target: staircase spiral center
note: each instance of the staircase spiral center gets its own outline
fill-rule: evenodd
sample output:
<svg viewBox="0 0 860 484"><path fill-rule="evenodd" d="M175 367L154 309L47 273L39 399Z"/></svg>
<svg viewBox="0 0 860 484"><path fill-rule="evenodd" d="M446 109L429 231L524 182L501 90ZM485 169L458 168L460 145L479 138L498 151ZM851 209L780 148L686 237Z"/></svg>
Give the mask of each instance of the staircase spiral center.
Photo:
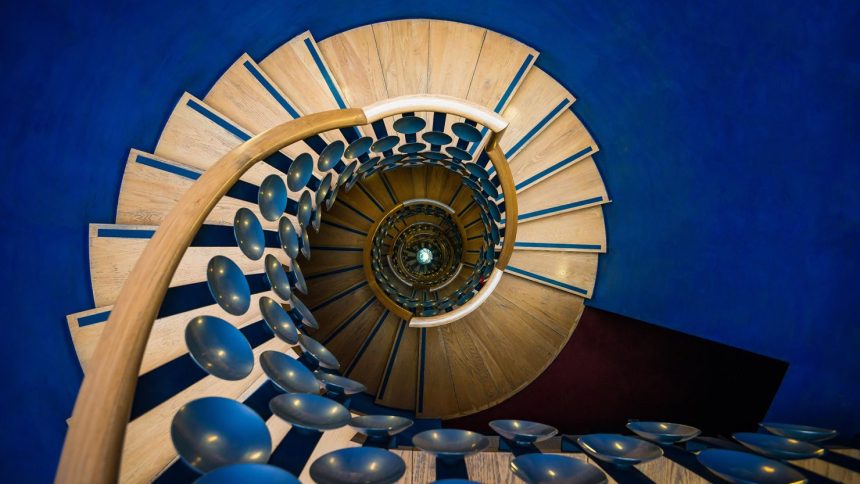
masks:
<svg viewBox="0 0 860 484"><path fill-rule="evenodd" d="M422 248L418 250L416 257L418 263L422 265L429 264L433 259L433 254L431 250L427 248Z"/></svg>

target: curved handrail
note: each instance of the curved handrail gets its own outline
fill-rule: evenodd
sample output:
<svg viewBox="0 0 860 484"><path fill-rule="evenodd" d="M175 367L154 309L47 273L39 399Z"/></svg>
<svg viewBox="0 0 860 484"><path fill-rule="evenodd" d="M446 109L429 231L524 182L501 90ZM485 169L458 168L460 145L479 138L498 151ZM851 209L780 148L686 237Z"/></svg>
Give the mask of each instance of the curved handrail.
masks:
<svg viewBox="0 0 860 484"><path fill-rule="evenodd" d="M289 144L329 130L367 124L362 109L343 109L308 115L272 128L250 139L221 158L192 185L166 217L144 250L125 283L115 303L80 389L69 425L56 477L56 482L105 483L116 482L118 478L124 438L142 357L154 322L172 277L191 241L215 205L251 166Z"/></svg>
<svg viewBox="0 0 860 484"><path fill-rule="evenodd" d="M372 266L372 251L373 241L380 226L394 213L404 207L404 203L401 202L390 209L377 220L370 229L365 239L363 250L363 272L370 288L374 295L382 304L387 309L399 318L408 321L412 318L413 314L408 310L400 306L383 291L376 280Z"/></svg>
<svg viewBox="0 0 860 484"><path fill-rule="evenodd" d="M493 292L510 260L514 247L518 223L518 207L515 192L515 186L509 166L499 145L499 139L503 131L492 134L484 149L494 166L502 188L502 192L505 196L505 234L501 251L495 267L488 280L481 289L465 304L449 312L427 317L415 317L409 320L409 327L432 327L448 324L463 318L478 308Z"/></svg>
<svg viewBox="0 0 860 484"><path fill-rule="evenodd" d="M69 425L56 477L57 482L114 483L118 478L125 434L141 361L155 319L172 277L182 257L207 216L226 192L256 163L291 143L331 130L368 124L387 116L405 112L432 111L458 115L482 124L493 131L488 146L496 150L490 157L498 174L511 173L496 141L508 123L501 116L482 106L455 98L442 96L418 95L390 99L359 109L341 109L307 115L274 127L250 139L221 158L193 184L164 219L130 273L115 303L81 386ZM513 188L500 180L508 207L515 199ZM513 237L505 237L505 247L513 245ZM508 208L508 218L516 223Z"/></svg>
<svg viewBox="0 0 860 484"><path fill-rule="evenodd" d="M489 297L499 282L503 273L503 271L495 267L481 290L477 293L465 304L452 311L429 317L414 317L409 322L409 327L419 328L439 326L452 323L468 315L479 308Z"/></svg>

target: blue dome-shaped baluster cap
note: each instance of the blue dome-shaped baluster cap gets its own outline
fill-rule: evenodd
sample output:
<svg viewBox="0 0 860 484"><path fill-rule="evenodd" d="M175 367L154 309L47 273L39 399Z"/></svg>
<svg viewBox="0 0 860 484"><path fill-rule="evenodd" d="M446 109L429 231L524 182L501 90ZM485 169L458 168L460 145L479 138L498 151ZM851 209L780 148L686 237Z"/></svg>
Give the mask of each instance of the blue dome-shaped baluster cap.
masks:
<svg viewBox="0 0 860 484"><path fill-rule="evenodd" d="M375 167L382 157L377 157L370 158L370 159L362 163L358 170L358 174L363 174L367 173Z"/></svg>
<svg viewBox="0 0 860 484"><path fill-rule="evenodd" d="M455 135L461 139L468 142L477 142L481 140L481 135L479 131L473 126L462 122L458 122L453 124L451 128Z"/></svg>
<svg viewBox="0 0 860 484"><path fill-rule="evenodd" d="M812 443L765 433L750 433L743 432L733 434L733 438L749 449L757 453L769 458L781 460L787 460L806 459L819 457L825 453L824 449Z"/></svg>
<svg viewBox="0 0 860 484"><path fill-rule="evenodd" d="M412 426L414 422L410 419L401 416L385 415L363 415L352 418L349 425L358 432L369 437L373 437L377 438L393 436L407 429Z"/></svg>
<svg viewBox="0 0 860 484"><path fill-rule="evenodd" d="M534 453L519 456L512 461L510 465L511 470L515 476L529 484L557 483L576 484L601 484L607 482L607 477L600 469L586 462L562 455Z"/></svg>
<svg viewBox="0 0 860 484"><path fill-rule="evenodd" d="M543 441L552 437L558 433L557 429L551 426L536 422L521 420L494 420L489 423L490 427L501 436L520 445L527 445Z"/></svg>
<svg viewBox="0 0 860 484"><path fill-rule="evenodd" d="M271 438L266 424L258 414L248 407L231 399L219 397L205 397L187 403L178 410L171 423L171 439L180 457L191 467L203 473L225 466L242 463L266 463L271 453Z"/></svg>
<svg viewBox="0 0 860 484"><path fill-rule="evenodd" d="M791 438L802 441L815 442L820 442L834 438L838 434L837 430L802 425L782 423L766 422L758 424L764 429L773 434Z"/></svg>
<svg viewBox="0 0 860 484"><path fill-rule="evenodd" d="M333 179L333 175L330 173L326 174L321 183L321 186L317 190L315 196L315 206L320 207L331 189Z"/></svg>
<svg viewBox="0 0 860 484"><path fill-rule="evenodd" d="M396 154L387 157L383 159L380 163L383 167L389 167L393 166L403 160L407 156L403 154Z"/></svg>
<svg viewBox="0 0 860 484"><path fill-rule="evenodd" d="M288 312L293 319L295 324L300 325L307 326L316 330L319 326L318 323L312 313L302 301L294 295L290 300L291 308Z"/></svg>
<svg viewBox="0 0 860 484"><path fill-rule="evenodd" d="M322 383L299 361L283 353L275 351L264 351L260 356L260 365L266 375L277 386L288 393L303 393L320 394L324 388Z"/></svg>
<svg viewBox="0 0 860 484"><path fill-rule="evenodd" d="M433 429L416 434L412 439L415 446L424 451L443 459L458 459L481 452L489 446L489 439L485 436L474 432L456 429Z"/></svg>
<svg viewBox="0 0 860 484"><path fill-rule="evenodd" d="M206 474L195 481L194 484L233 484L237 483L250 484L300 484L299 480L295 478L292 474L278 467L272 465L264 464L246 463L248 464L238 464L222 467Z"/></svg>
<svg viewBox="0 0 860 484"><path fill-rule="evenodd" d="M394 121L393 126L394 130L403 134L414 134L422 130L426 126L426 122L423 118L412 115L404 116Z"/></svg>
<svg viewBox="0 0 860 484"><path fill-rule="evenodd" d="M336 199L338 192L342 185L338 183L334 187L329 193L325 200L325 205L327 210L330 210L334 203Z"/></svg>
<svg viewBox="0 0 860 484"><path fill-rule="evenodd" d="M627 428L641 437L659 444L668 445L689 440L699 435L701 431L695 427L679 424L666 422L646 421L631 421L626 424Z"/></svg>
<svg viewBox="0 0 860 484"><path fill-rule="evenodd" d="M345 146L343 142L339 140L337 140L325 147L319 157L317 167L322 172L326 172L335 168L340 162L345 150Z"/></svg>
<svg viewBox="0 0 860 484"><path fill-rule="evenodd" d="M377 140L371 147L371 151L375 153L382 153L388 151L392 149L400 142L400 138L397 136L387 136Z"/></svg>
<svg viewBox="0 0 860 484"><path fill-rule="evenodd" d="M260 299L259 304L262 317L267 325L279 339L291 345L298 344L298 331L292 319L280 303L271 298L265 296Z"/></svg>
<svg viewBox="0 0 860 484"><path fill-rule="evenodd" d="M352 142L346 149L343 156L347 159L353 159L358 158L368 153L373 143L373 138L366 136Z"/></svg>
<svg viewBox="0 0 860 484"><path fill-rule="evenodd" d="M302 231L301 242L301 252L305 258L305 259L310 260L311 256L311 247L310 245L307 231Z"/></svg>
<svg viewBox="0 0 860 484"><path fill-rule="evenodd" d="M437 161L448 160L449 157L445 154L438 152L429 151L427 152L423 152L422 155L423 156L428 159L431 160Z"/></svg>
<svg viewBox="0 0 860 484"><path fill-rule="evenodd" d="M284 300L289 300L291 296L291 292L289 279L281 262L273 254L267 254L265 258L265 273L272 289L278 296Z"/></svg>
<svg viewBox="0 0 860 484"><path fill-rule="evenodd" d="M207 281L209 289L216 303L223 309L230 314L238 316L244 314L250 306L251 297L249 284L241 270L233 261L226 257L218 255L214 257L209 261L207 269Z"/></svg>
<svg viewBox="0 0 860 484"><path fill-rule="evenodd" d="M496 204L492 202L488 202L487 206L489 214L493 221L500 224L501 218L501 214Z"/></svg>
<svg viewBox="0 0 860 484"><path fill-rule="evenodd" d="M309 226L314 213L314 206L312 197L310 191L304 191L300 197L297 217L302 230L306 230Z"/></svg>
<svg viewBox="0 0 860 484"><path fill-rule="evenodd" d="M319 230L321 225L322 215L322 207L320 204L314 211L311 218L311 225L317 233Z"/></svg>
<svg viewBox="0 0 860 484"><path fill-rule="evenodd" d="M405 154L415 154L420 152L426 148L426 144L418 142L413 143L407 143L399 147L398 151Z"/></svg>
<svg viewBox="0 0 860 484"><path fill-rule="evenodd" d="M449 146L445 148L445 149L450 156L455 159L460 160L471 160L472 156L466 151L462 149L455 146Z"/></svg>
<svg viewBox="0 0 860 484"><path fill-rule="evenodd" d="M261 184L258 191L258 202L261 213L266 220L275 221L283 214L286 209L287 203L287 189L283 181L280 176L274 174L266 177Z"/></svg>
<svg viewBox="0 0 860 484"><path fill-rule="evenodd" d="M396 482L406 473L406 466L403 460L395 454L386 450L372 447L354 447L334 451L320 457L312 463L309 471L312 479L319 484L349 484L358 482L370 484L387 484Z"/></svg>
<svg viewBox="0 0 860 484"><path fill-rule="evenodd" d="M351 395L365 391L366 387L362 383L342 376L317 371L315 375L325 386L327 391L334 395Z"/></svg>
<svg viewBox="0 0 860 484"><path fill-rule="evenodd" d="M287 178L287 183L290 191L297 192L306 186L313 174L313 158L307 153L302 153L294 160L290 167Z"/></svg>
<svg viewBox="0 0 860 484"><path fill-rule="evenodd" d="M321 431L332 430L346 426L350 420L350 413L348 409L339 403L320 395L305 393L291 393L277 396L270 401L270 409L275 415L296 427L303 429Z"/></svg>
<svg viewBox="0 0 860 484"><path fill-rule="evenodd" d="M278 232L281 245L282 248L290 259L294 259L298 256L301 244L298 233L291 221L285 216L280 219L279 223Z"/></svg>
<svg viewBox="0 0 860 484"><path fill-rule="evenodd" d="M439 146L446 145L452 142L452 138L447 134L442 132L431 131L423 134L422 137L424 141L434 146Z"/></svg>
<svg viewBox="0 0 860 484"><path fill-rule="evenodd" d="M484 193L485 193L492 198L497 199L499 196L499 192L497 188L490 180L486 178L479 179L479 183Z"/></svg>
<svg viewBox="0 0 860 484"><path fill-rule="evenodd" d="M658 458L663 455L662 449L654 444L637 438L615 434L590 434L578 438L577 441L580 447L593 458L619 466L628 466L650 461Z"/></svg>
<svg viewBox="0 0 860 484"><path fill-rule="evenodd" d="M341 187L345 185L356 172L360 165L356 160L355 162L350 163L340 175L337 182L337 187Z"/></svg>
<svg viewBox="0 0 860 484"><path fill-rule="evenodd" d="M241 331L229 323L219 318L212 316L198 316L187 323L185 333L185 343L194 362L202 369L213 376L227 380L241 380L250 374L253 369L254 361L253 351L249 343Z"/></svg>
<svg viewBox="0 0 860 484"><path fill-rule="evenodd" d="M299 265L294 259L291 263L291 267L287 273L288 278L293 287L297 289L304 294L308 294L308 287Z"/></svg>
<svg viewBox="0 0 860 484"><path fill-rule="evenodd" d="M808 480L799 472L793 468L781 462L745 452L720 449L707 449L700 452L697 457L698 461L709 470L721 478L729 482L738 482L749 483L753 482L766 484L787 483L804 483Z"/></svg>
<svg viewBox="0 0 860 484"><path fill-rule="evenodd" d="M236 212L233 225L234 230L234 234L237 244L244 255L253 260L259 260L263 255L265 248L265 234L261 224L252 211L243 207Z"/></svg>
<svg viewBox="0 0 860 484"><path fill-rule="evenodd" d="M323 345L314 339L303 334L299 336L299 344L303 351L305 356L309 357L312 361L318 362L319 366L326 369L335 370L339 369L340 365L336 357Z"/></svg>
<svg viewBox="0 0 860 484"><path fill-rule="evenodd" d="M470 175L476 180L485 179L489 179L489 174L484 168L479 165L475 163L466 163L464 166Z"/></svg>

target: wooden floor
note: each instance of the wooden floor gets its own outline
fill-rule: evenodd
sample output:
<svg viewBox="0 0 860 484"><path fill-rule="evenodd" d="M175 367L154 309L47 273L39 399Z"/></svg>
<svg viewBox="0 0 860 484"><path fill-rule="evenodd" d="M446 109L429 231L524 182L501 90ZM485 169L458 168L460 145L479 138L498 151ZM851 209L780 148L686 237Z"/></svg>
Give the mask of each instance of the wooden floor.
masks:
<svg viewBox="0 0 860 484"><path fill-rule="evenodd" d="M665 483L681 484L714 482L718 480L697 462L695 454L676 446L669 447L664 457L623 470L607 465L602 465L582 452L571 452L570 447L576 444L565 443L566 450L562 451L562 437L557 437L539 444L539 449L542 453L563 455L590 463L601 468L607 476L608 482ZM794 461L790 464L806 475L810 482L827 482L860 483L860 473L829 461L844 460L860 466L860 450L847 448L831 448L828 453L835 458L811 459ZM508 451L487 451L464 459L469 480L485 483L522 483L510 470L510 463L516 456ZM424 452L413 448L402 447L392 451L405 460L407 472L398 483L411 484L423 484L436 480L436 458ZM491 442L490 449L498 449L499 437L490 437ZM575 442L575 436L566 436L568 442Z"/></svg>

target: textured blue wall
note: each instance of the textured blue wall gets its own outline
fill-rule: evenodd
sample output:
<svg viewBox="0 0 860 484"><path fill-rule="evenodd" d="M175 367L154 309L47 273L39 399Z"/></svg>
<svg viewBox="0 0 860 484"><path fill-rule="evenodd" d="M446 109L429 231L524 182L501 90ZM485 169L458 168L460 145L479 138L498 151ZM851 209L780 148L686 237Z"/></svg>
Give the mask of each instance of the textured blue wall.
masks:
<svg viewBox="0 0 860 484"><path fill-rule="evenodd" d="M860 431L858 383L860 379L860 299L858 243L860 236L860 125L860 3L856 2L713 2L628 2L420 1L239 2L220 0L184 4L159 0L129 4L76 2L72 4L2 3L0 17L2 136L0 254L0 286L5 299L0 347L5 362L0 404L3 432L0 454L3 476L25 474L38 482L51 478L80 374L63 315L92 306L87 274L87 222L111 222L123 166L129 147L152 149L162 125L183 89L199 96L243 50L258 59L306 28L321 38L353 26L386 19L418 16L447 18L479 24L521 39L543 52L538 62L579 96L575 110L588 124L603 149L598 160L614 203L606 209L610 253L601 260L594 306L786 360L791 364L770 416Z"/></svg>

